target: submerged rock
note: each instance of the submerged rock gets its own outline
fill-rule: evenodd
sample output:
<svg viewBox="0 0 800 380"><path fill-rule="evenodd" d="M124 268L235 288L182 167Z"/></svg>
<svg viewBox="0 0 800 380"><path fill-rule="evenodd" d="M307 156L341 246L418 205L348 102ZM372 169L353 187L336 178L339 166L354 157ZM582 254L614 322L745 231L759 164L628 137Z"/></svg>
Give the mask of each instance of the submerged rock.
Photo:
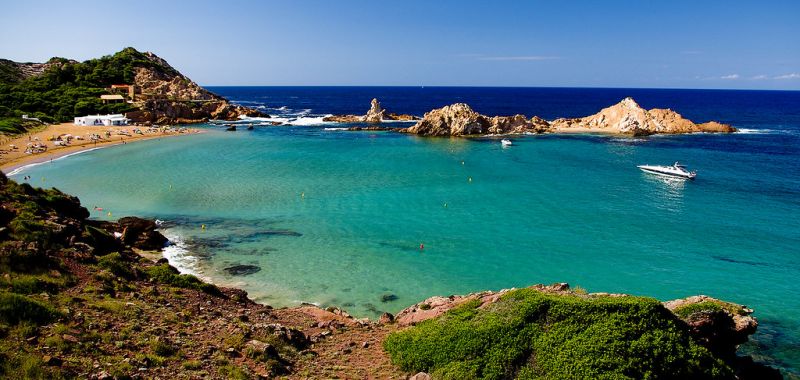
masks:
<svg viewBox="0 0 800 380"><path fill-rule="evenodd" d="M261 271L261 267L254 265L235 265L230 267L224 268L224 271L229 274L235 276L243 276L253 274Z"/></svg>
<svg viewBox="0 0 800 380"><path fill-rule="evenodd" d="M387 302L391 302L397 300L399 297L397 295L393 294L385 294L381 296L381 302L385 303Z"/></svg>

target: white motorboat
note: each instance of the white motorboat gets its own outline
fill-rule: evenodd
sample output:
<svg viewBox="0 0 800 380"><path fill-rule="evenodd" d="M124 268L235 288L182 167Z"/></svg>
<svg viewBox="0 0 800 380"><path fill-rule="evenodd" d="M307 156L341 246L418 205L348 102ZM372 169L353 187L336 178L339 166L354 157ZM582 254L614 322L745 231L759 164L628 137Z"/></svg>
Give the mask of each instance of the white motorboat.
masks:
<svg viewBox="0 0 800 380"><path fill-rule="evenodd" d="M675 162L676 163L670 166L648 165L638 165L637 167L646 172L659 175L672 177L676 177L690 179L694 179L696 176L696 172L687 170L685 166Z"/></svg>
<svg viewBox="0 0 800 380"><path fill-rule="evenodd" d="M512 141L508 139L502 139L501 141L501 145L504 147L510 146L513 145Z"/></svg>

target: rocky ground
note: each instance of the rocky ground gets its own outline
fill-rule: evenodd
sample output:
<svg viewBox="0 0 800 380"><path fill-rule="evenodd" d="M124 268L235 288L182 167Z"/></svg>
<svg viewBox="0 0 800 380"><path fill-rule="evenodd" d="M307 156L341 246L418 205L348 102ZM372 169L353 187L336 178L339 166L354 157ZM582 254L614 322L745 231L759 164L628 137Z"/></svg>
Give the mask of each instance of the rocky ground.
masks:
<svg viewBox="0 0 800 380"><path fill-rule="evenodd" d="M354 318L337 308L322 309L312 305L277 309L251 302L243 290L219 288L178 272L156 253L167 241L152 221L131 217L109 222L87 220L89 213L75 198L54 190L35 189L26 184L19 184L0 176L0 378L61 378L120 379L131 378L211 378L215 379L292 378L404 379L414 374L393 364L385 349L386 338L397 331L406 332L418 325L437 320L468 303L479 310L506 303L509 290L476 293L464 296L434 297L414 305L395 316L385 314L377 321ZM657 305L693 339L740 373L740 378L780 378L774 371L757 366L735 354L737 346L756 330L757 323L747 308L702 296ZM592 294L570 290L566 284L530 287L531 291L586 300L626 297L622 295Z"/></svg>

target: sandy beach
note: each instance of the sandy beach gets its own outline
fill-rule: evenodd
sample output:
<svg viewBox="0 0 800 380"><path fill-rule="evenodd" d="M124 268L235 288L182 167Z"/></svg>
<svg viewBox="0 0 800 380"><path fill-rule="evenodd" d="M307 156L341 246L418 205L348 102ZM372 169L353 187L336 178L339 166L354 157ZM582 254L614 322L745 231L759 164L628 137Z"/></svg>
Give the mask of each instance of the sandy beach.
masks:
<svg viewBox="0 0 800 380"><path fill-rule="evenodd" d="M5 174L15 169L29 164L43 162L84 150L156 138L201 133L199 129L162 127L157 128L130 126L81 126L70 123L61 123L47 126L38 130L17 136L0 136L0 168ZM36 149L28 149L38 145L46 147L45 151L35 154ZM96 135L96 139L92 140L91 135ZM56 141L60 136L62 141ZM67 141L67 136L72 136ZM139 129L140 133L134 132Z"/></svg>

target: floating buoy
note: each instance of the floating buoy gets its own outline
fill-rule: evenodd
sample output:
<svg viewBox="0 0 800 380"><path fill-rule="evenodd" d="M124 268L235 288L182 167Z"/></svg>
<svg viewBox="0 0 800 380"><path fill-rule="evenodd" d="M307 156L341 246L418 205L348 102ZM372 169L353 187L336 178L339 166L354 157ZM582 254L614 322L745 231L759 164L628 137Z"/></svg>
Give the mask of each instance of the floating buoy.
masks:
<svg viewBox="0 0 800 380"><path fill-rule="evenodd" d="M463 165L466 163L463 161L461 161L461 164Z"/></svg>
<svg viewBox="0 0 800 380"><path fill-rule="evenodd" d="M170 191L171 190L173 189L173 185L171 183L169 186Z"/></svg>
<svg viewBox="0 0 800 380"><path fill-rule="evenodd" d="M472 178L470 177L468 177L468 182L472 182Z"/></svg>
<svg viewBox="0 0 800 380"><path fill-rule="evenodd" d="M424 250L424 244L421 243L420 246L420 250Z"/></svg>
<svg viewBox="0 0 800 380"><path fill-rule="evenodd" d="M301 192L301 198L304 198L305 194L304 196L304 192Z"/></svg>
<svg viewBox="0 0 800 380"><path fill-rule="evenodd" d="M443 205L443 207L447 208L447 204L446 201Z"/></svg>
<svg viewBox="0 0 800 380"><path fill-rule="evenodd" d="M107 214L108 217L111 217L112 215L111 211L110 213L109 211Z"/></svg>
<svg viewBox="0 0 800 380"><path fill-rule="evenodd" d="M202 231L206 230L206 228L205 224L201 224L201 230L204 230Z"/></svg>

